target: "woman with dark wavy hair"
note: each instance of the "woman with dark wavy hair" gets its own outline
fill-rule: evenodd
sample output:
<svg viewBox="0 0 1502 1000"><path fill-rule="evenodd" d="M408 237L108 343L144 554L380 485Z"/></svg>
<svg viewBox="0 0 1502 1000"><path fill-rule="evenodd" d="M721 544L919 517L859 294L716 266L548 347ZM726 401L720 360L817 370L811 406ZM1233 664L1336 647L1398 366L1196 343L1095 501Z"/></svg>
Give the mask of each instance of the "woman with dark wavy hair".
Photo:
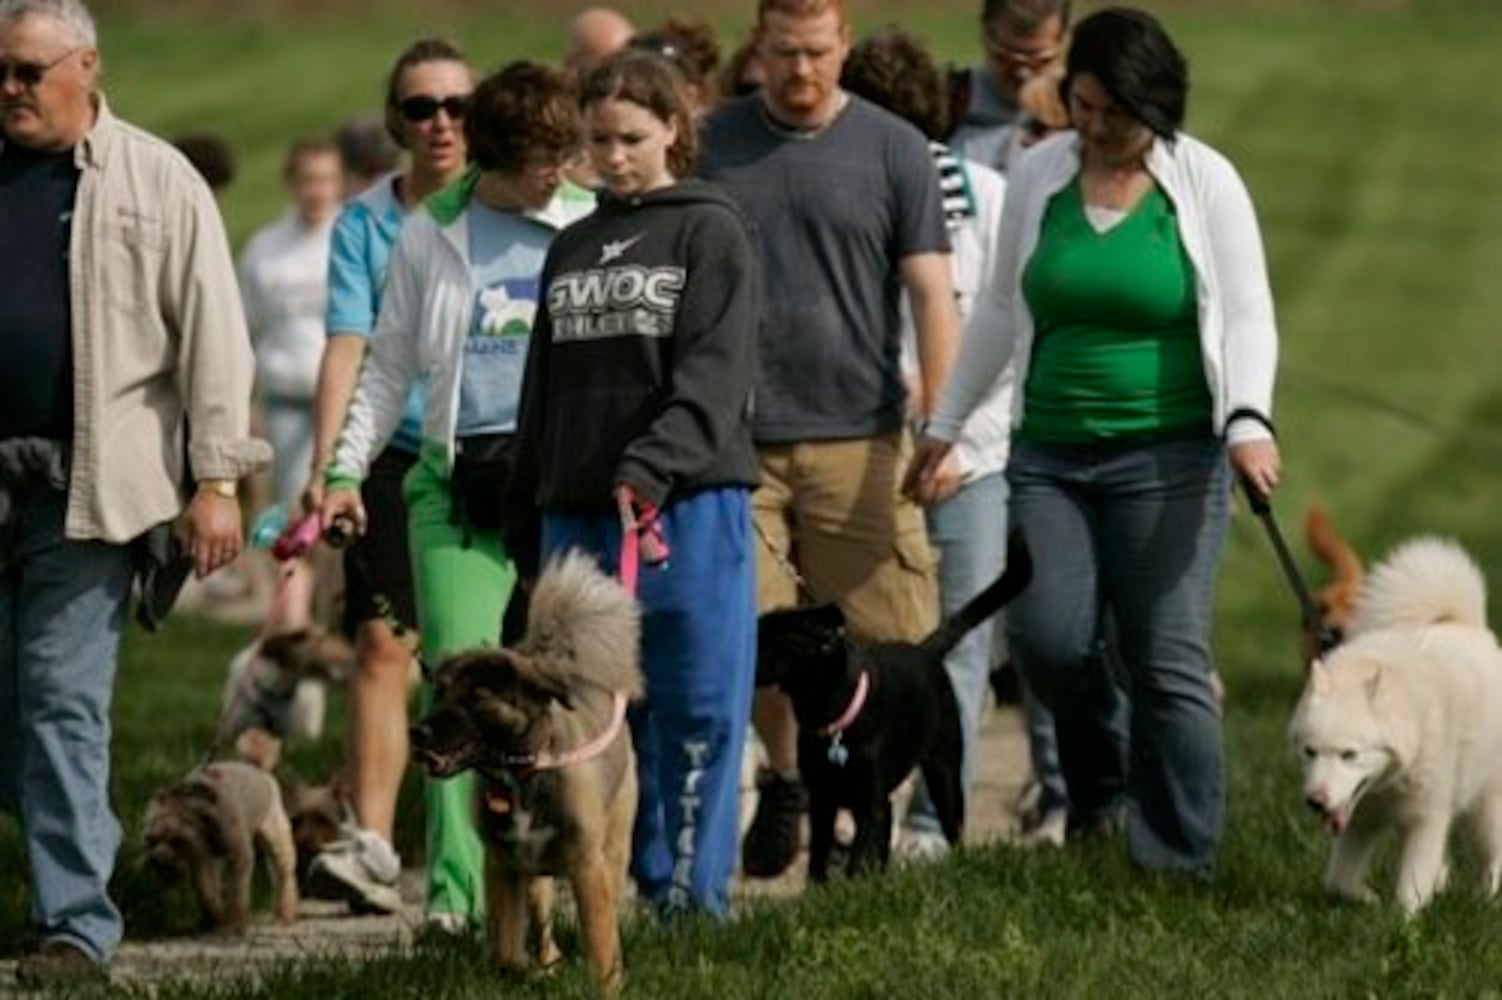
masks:
<svg viewBox="0 0 1502 1000"><path fill-rule="evenodd" d="M1209 873L1224 829L1225 769L1209 639L1214 576L1227 528L1232 470L1263 496L1279 483L1279 456L1270 418L1277 357L1277 334L1261 236L1246 186L1225 156L1181 131L1188 94L1188 64L1158 21L1140 10L1111 7L1078 23L1061 87L1074 128L1033 146L1011 171L996 277L974 316L952 381L915 459L908 485L923 495L975 402L1004 364L1015 357L1020 389L1014 401L1010 512L1037 555L1032 585L1007 611L1012 653L1037 694L1054 709L1074 831L1103 833L1125 823L1130 856L1145 869ZM1113 612L1131 705L1130 741L1098 727L1102 703L1118 696L1099 655L1102 608Z"/></svg>

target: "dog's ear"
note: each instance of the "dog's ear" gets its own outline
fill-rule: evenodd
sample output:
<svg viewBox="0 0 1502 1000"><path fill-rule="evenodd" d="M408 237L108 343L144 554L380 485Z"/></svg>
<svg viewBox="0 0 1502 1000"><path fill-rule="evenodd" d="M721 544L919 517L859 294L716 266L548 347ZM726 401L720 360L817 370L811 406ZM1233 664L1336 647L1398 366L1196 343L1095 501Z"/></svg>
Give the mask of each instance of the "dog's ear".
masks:
<svg viewBox="0 0 1502 1000"><path fill-rule="evenodd" d="M501 652L512 664L517 680L534 697L541 701L556 701L568 709L573 706L566 678L544 668L538 659L504 647Z"/></svg>
<svg viewBox="0 0 1502 1000"><path fill-rule="evenodd" d="M1308 677L1308 682L1310 690L1314 696L1327 696L1331 689L1330 669L1321 658L1315 657L1310 663Z"/></svg>
<svg viewBox="0 0 1502 1000"><path fill-rule="evenodd" d="M261 640L260 651L262 655L275 661L280 665L286 662L302 644L309 642L312 637L312 628L305 626L293 630L277 632Z"/></svg>

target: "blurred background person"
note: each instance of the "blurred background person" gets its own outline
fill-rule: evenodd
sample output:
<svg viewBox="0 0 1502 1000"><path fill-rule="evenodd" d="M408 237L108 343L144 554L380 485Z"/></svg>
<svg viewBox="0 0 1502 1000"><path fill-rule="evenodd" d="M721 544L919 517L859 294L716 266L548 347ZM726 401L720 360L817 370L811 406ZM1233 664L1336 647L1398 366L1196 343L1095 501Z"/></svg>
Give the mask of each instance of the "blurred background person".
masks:
<svg viewBox="0 0 1502 1000"><path fill-rule="evenodd" d="M210 189L217 197L234 181L237 170L237 162L233 150L226 139L215 133L194 131L179 134L171 140L172 144L188 158Z"/></svg>
<svg viewBox="0 0 1502 1000"><path fill-rule="evenodd" d="M398 168L402 151L383 122L379 118L359 117L343 122L334 133L334 142L338 150L343 170L345 199L353 198Z"/></svg>
<svg viewBox="0 0 1502 1000"><path fill-rule="evenodd" d="M733 51L721 70L719 88L722 100L747 96L759 90L766 83L766 73L759 56L759 40L753 30L742 43Z"/></svg>
<svg viewBox="0 0 1502 1000"><path fill-rule="evenodd" d="M907 483L925 497L963 422L997 373L1015 357L1021 393L1013 414L1014 442L1008 469L1011 516L1040 553L1030 585L1007 610L1012 653L1036 694L1053 710L1069 799L1071 832L1108 835L1125 826L1130 859L1143 869L1210 876L1224 831L1226 791L1222 724L1214 688L1210 640L1214 577L1228 526L1232 469L1255 491L1269 496L1278 483L1280 461L1270 419L1278 352L1277 331L1259 225L1244 182L1226 157L1183 132L1189 82L1187 62L1160 24L1142 10L1108 7L1079 23L1068 56L1064 86L1074 130L1043 141L1021 158L1010 184L999 263ZM1130 699L1130 735L1101 727L1101 704L1122 696L1100 655L1107 610L1113 619Z"/></svg>
<svg viewBox="0 0 1502 1000"><path fill-rule="evenodd" d="M580 12L569 22L566 47L563 57L563 68L577 80L607 56L625 47L630 41L636 30L631 21L617 9L596 5Z"/></svg>
<svg viewBox="0 0 1502 1000"><path fill-rule="evenodd" d="M980 65L950 74L952 125L950 145L962 156L1005 172L1011 132L1020 113L1018 93L1028 79L1058 64L1064 55L1070 16L1071 0L982 0L981 37L986 60Z"/></svg>
<svg viewBox="0 0 1502 1000"><path fill-rule="evenodd" d="M300 509L299 499L314 449L314 399L323 348L330 238L343 190L342 165L337 147L330 138L302 138L289 146L282 175L292 202L279 219L251 235L239 261L240 290L256 359L257 396L266 434L273 446L271 500L294 516ZM314 580L312 565L307 559L298 559L281 585L271 611L271 628L292 630L310 623Z"/></svg>
<svg viewBox="0 0 1502 1000"><path fill-rule="evenodd" d="M409 520L402 482L415 463L421 441L422 385L415 382L407 395L404 412L371 464L360 490L366 530L344 550L344 629L356 639L356 667L350 681L346 772L352 815L339 836L310 865L310 885L316 893L346 900L357 911L398 912L400 861L392 842L394 813L408 757L408 677L415 653L409 632L418 622L407 531ZM334 225L328 268L329 303L315 408L315 446L303 502L309 510L321 507L325 469L349 405L381 307L390 255L408 214L463 174L468 157L463 125L474 84L471 68L458 48L442 39L423 39L400 53L386 79L383 122L393 141L411 156L406 170L385 175L344 205ZM455 879L441 849L429 856L429 898L444 898Z"/></svg>
<svg viewBox="0 0 1502 1000"><path fill-rule="evenodd" d="M652 52L668 60L682 74L695 119L714 107L720 98L719 83L720 47L713 28L703 21L691 21L675 17L648 31L633 36L628 47Z"/></svg>
<svg viewBox="0 0 1502 1000"><path fill-rule="evenodd" d="M916 36L891 27L862 41L852 49L841 76L845 88L910 122L930 140L952 247L951 268L961 322L968 320L985 283L994 276L1006 183L998 172L959 157L939 140L947 133L948 103L943 72ZM1008 451L1013 372L1007 367L998 376L966 423L946 471L942 492L926 513L929 540L939 555L938 577L941 616L953 614L995 580L1005 568L1007 527L1005 467ZM962 783L967 804L976 767L977 744L993 660L993 629L985 627L972 630L944 660L960 711L964 751ZM897 851L908 856L934 856L949 850L921 774L915 777L914 793L897 842ZM904 302L903 358L911 394L918 394L916 339L910 311Z"/></svg>

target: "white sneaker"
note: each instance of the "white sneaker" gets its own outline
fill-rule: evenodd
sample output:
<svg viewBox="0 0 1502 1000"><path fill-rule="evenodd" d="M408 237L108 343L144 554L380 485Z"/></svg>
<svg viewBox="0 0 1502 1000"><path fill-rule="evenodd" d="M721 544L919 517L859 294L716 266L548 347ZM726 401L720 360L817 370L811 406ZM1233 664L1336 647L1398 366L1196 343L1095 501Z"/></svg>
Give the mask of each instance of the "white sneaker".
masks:
<svg viewBox="0 0 1502 1000"><path fill-rule="evenodd" d="M1018 844L1027 847L1041 846L1062 848L1065 844L1068 830L1068 810L1063 807L1056 807L1045 812L1024 818L1018 837Z"/></svg>
<svg viewBox="0 0 1502 1000"><path fill-rule="evenodd" d="M310 864L308 878L310 896L343 900L357 913L395 913L401 910L402 902L398 885L401 861L391 845L379 834L347 824L341 827L342 836L326 845Z"/></svg>
<svg viewBox="0 0 1502 1000"><path fill-rule="evenodd" d="M434 933L452 937L464 936L470 933L473 926L471 920L466 914L434 911L425 913L419 926L419 933Z"/></svg>
<svg viewBox="0 0 1502 1000"><path fill-rule="evenodd" d="M937 831L904 828L900 834L895 847L895 853L899 859L909 862L920 863L940 860L949 854L951 847L944 835Z"/></svg>

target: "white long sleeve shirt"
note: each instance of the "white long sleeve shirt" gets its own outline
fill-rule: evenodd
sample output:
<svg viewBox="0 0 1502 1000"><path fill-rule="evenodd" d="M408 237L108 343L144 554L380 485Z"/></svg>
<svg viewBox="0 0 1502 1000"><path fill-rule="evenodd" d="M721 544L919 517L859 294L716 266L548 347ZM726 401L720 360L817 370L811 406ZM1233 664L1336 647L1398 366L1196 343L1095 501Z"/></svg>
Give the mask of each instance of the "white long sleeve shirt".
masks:
<svg viewBox="0 0 1502 1000"><path fill-rule="evenodd" d="M1262 239L1249 194L1237 171L1221 153L1182 133L1171 143L1156 139L1147 156L1147 169L1175 207L1184 248L1195 270L1201 352L1207 384L1212 395L1214 427L1231 443L1270 438L1269 429L1257 420L1241 418L1226 426L1228 415L1247 408L1270 420L1278 350L1277 331ZM1035 323L1021 289L1022 276L1037 244L1043 216L1050 199L1079 173L1079 140L1072 130L1049 138L1020 158L1010 170L995 271L967 324L958 360L926 433L943 441L959 440L964 423L1008 364L1014 362L1017 391L1013 393L1011 426L1021 424Z"/></svg>

